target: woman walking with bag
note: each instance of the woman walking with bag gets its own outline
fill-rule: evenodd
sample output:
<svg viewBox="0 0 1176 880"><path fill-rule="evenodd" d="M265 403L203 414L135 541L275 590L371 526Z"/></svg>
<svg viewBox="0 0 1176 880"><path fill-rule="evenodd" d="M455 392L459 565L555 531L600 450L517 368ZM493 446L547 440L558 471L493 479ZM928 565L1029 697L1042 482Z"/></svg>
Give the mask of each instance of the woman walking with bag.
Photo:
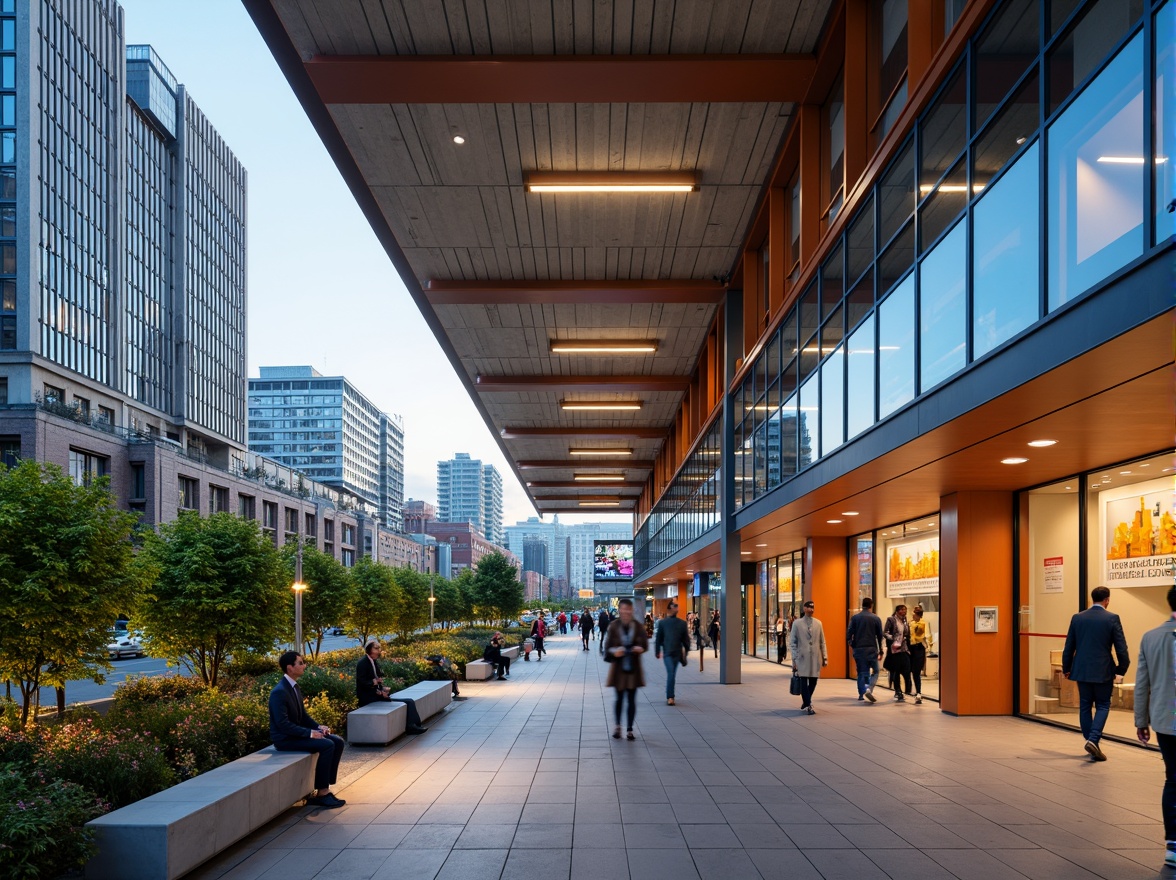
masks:
<svg viewBox="0 0 1176 880"><path fill-rule="evenodd" d="M910 647L911 669L915 691L915 703L920 705L922 701L921 688L922 675L925 669L928 652L933 649L933 640L929 624L923 617L924 610L921 604L914 606L913 619L910 623Z"/></svg>
<svg viewBox="0 0 1176 880"><path fill-rule="evenodd" d="M636 710L636 689L645 685L642 664L642 654L648 649L648 641L643 627L633 620L633 601L627 597L618 601L618 619L609 624L605 638L605 655L610 665L606 685L616 689L614 738L619 739L621 735L621 719L622 705L627 697L627 740L635 740L633 729Z"/></svg>
<svg viewBox="0 0 1176 880"><path fill-rule="evenodd" d="M800 683L802 702L801 711L811 715L815 714L812 704L812 699L822 668L828 664L827 647L821 622L814 617L815 605L811 600L804 603L803 608L804 616L793 623L790 630L788 647L792 657L792 667L795 676L801 679Z"/></svg>
<svg viewBox="0 0 1176 880"><path fill-rule="evenodd" d="M777 646L777 652L778 656L777 663L782 664L786 656L788 633L788 626L783 613L777 615L775 623L775 634Z"/></svg>
<svg viewBox="0 0 1176 880"><path fill-rule="evenodd" d="M887 657L883 664L890 674L895 693L894 699L899 702L905 701L903 685L907 696L911 694L911 675L910 626L906 618L907 609L905 605L897 605L894 614L888 618L884 626L884 631L887 647Z"/></svg>
<svg viewBox="0 0 1176 880"><path fill-rule="evenodd" d="M707 634L713 645L715 658L719 657L719 646L721 635L721 623L719 611L714 610Z"/></svg>

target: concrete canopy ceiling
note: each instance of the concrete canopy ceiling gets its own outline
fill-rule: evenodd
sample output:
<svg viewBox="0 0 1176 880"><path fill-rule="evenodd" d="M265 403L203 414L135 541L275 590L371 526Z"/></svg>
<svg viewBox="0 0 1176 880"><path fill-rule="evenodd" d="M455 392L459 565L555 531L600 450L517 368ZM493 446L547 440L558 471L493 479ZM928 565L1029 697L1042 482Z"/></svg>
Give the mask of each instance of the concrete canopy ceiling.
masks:
<svg viewBox="0 0 1176 880"><path fill-rule="evenodd" d="M673 422L723 293L720 280L734 267L792 115L812 76L815 52L832 0L567 0L558 3L529 0L244 0L250 13L428 322L539 512L576 509L578 495L620 497L622 510L631 510ZM539 171L693 172L699 190L683 194L535 194L525 191L524 175ZM574 481L593 461L571 457L570 447L631 448L623 486L604 488ZM656 340L652 354L564 356L549 351L552 340ZM642 401L634 412L566 412L561 401Z"/></svg>

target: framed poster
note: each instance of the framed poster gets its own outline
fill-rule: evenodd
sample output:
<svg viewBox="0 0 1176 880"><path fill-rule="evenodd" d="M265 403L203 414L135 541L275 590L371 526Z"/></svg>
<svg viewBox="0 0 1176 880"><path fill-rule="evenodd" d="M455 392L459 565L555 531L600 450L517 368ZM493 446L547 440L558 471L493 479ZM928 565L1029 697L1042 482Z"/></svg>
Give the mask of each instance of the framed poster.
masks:
<svg viewBox="0 0 1176 880"><path fill-rule="evenodd" d="M974 631L977 633L994 633L998 632L998 606L975 606L975 618Z"/></svg>
<svg viewBox="0 0 1176 880"><path fill-rule="evenodd" d="M1161 478L1099 493L1100 538L1103 563L1103 585L1113 588L1127 588L1172 585L1176 571L1176 520L1173 509L1173 488L1171 479Z"/></svg>
<svg viewBox="0 0 1176 880"><path fill-rule="evenodd" d="M939 594L939 540L936 536L890 542L886 543L887 569L886 596L892 598Z"/></svg>

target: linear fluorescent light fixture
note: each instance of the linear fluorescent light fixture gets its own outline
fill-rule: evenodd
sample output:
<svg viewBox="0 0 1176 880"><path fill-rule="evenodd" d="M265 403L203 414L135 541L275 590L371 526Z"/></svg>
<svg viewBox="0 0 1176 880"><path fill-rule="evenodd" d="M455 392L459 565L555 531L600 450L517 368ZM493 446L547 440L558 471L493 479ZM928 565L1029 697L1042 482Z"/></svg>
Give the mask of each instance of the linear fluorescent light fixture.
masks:
<svg viewBox="0 0 1176 880"><path fill-rule="evenodd" d="M633 448L569 448L569 455L589 457L598 456L602 457L623 456L633 456Z"/></svg>
<svg viewBox="0 0 1176 880"><path fill-rule="evenodd" d="M525 188L529 193L690 193L699 189L697 175L691 172L574 172L533 172L525 174Z"/></svg>
<svg viewBox="0 0 1176 880"><path fill-rule="evenodd" d="M578 474L574 474L574 481L579 482L624 482L625 478L623 474Z"/></svg>
<svg viewBox="0 0 1176 880"><path fill-rule="evenodd" d="M637 411L642 408L643 402L639 400L631 401L580 401L560 400L561 409L568 411Z"/></svg>
<svg viewBox="0 0 1176 880"><path fill-rule="evenodd" d="M620 507L620 501L579 501L579 507Z"/></svg>
<svg viewBox="0 0 1176 880"><path fill-rule="evenodd" d="M554 354L597 354L656 353L658 346L657 340L550 340L550 352Z"/></svg>
<svg viewBox="0 0 1176 880"><path fill-rule="evenodd" d="M1099 163L1108 164L1142 165L1146 164L1145 158L1137 156L1099 156L1096 161ZM1163 164L1167 162L1167 157L1163 156L1156 156L1154 160L1155 164Z"/></svg>
<svg viewBox="0 0 1176 880"><path fill-rule="evenodd" d="M968 189L967 184L943 184L938 186L931 184L924 184L919 187L920 193L925 195L932 192L946 193L950 194L967 193ZM972 185L972 193L978 193L984 190L987 184L978 184Z"/></svg>

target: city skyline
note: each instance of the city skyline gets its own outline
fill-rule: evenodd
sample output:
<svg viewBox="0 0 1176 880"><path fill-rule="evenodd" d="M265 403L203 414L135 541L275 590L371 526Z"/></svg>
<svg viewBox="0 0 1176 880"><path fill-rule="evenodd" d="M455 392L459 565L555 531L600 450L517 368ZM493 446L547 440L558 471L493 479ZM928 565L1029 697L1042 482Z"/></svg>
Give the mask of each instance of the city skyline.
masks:
<svg viewBox="0 0 1176 880"><path fill-rule="evenodd" d="M122 0L128 44L151 44L216 125L249 173L249 275L248 376L256 379L261 364L313 363L326 375L347 375L384 411L405 416L405 498L434 499L437 460L462 450L495 466L503 476L504 521L522 520L536 514L500 449L403 286L242 5L234 0L213 0L197 5L174 0ZM601 521L631 524L631 517L596 513L562 515L562 522ZM235 61L231 65L209 64L207 46L214 44Z"/></svg>

